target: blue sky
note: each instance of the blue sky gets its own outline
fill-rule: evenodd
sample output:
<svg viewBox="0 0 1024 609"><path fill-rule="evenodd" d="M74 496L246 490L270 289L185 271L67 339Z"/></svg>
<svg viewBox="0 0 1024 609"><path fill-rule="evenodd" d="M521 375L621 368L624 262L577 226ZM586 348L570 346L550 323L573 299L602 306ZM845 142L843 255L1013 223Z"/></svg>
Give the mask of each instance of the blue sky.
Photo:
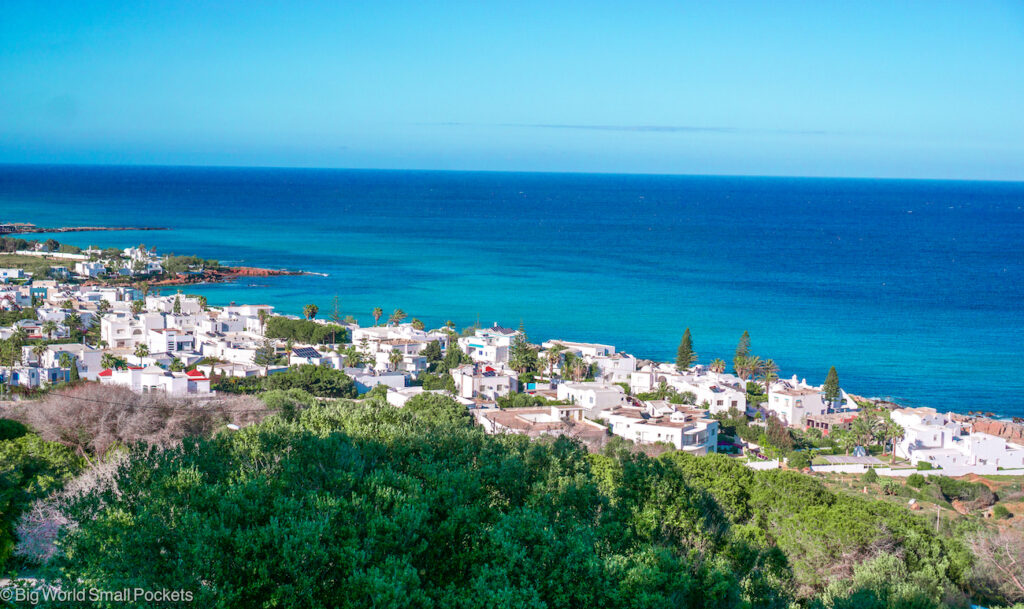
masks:
<svg viewBox="0 0 1024 609"><path fill-rule="evenodd" d="M0 162L229 165L961 178L1024 180L1024 3L1018 2L536 2L110 2L4 2L0 27Z"/></svg>

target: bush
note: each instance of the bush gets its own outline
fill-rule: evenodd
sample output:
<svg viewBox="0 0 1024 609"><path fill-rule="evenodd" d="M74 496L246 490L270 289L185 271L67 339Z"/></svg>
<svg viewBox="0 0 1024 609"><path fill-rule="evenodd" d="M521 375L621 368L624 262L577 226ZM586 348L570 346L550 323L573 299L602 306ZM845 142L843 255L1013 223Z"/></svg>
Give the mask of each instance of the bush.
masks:
<svg viewBox="0 0 1024 609"><path fill-rule="evenodd" d="M959 500L972 503L971 507L976 508L986 507L994 504L996 500L995 494L986 485L947 477L937 477L935 481L947 501Z"/></svg>
<svg viewBox="0 0 1024 609"><path fill-rule="evenodd" d="M15 439L24 436L29 432L28 427L21 423L10 419L0 419L0 441Z"/></svg>
<svg viewBox="0 0 1024 609"><path fill-rule="evenodd" d="M920 474L915 473L908 476L907 481L907 485L917 489L921 489L926 483L926 477Z"/></svg>
<svg viewBox="0 0 1024 609"><path fill-rule="evenodd" d="M874 483L878 481L878 475L873 468L869 468L863 475L862 473L861 480L866 484L870 484Z"/></svg>
<svg viewBox="0 0 1024 609"><path fill-rule="evenodd" d="M332 368L307 364L291 367L288 371L271 375L265 379L265 387L270 390L277 389L300 389L318 397L343 398L353 398L357 396L357 391L354 383L350 377L343 372Z"/></svg>
<svg viewBox="0 0 1024 609"><path fill-rule="evenodd" d="M931 463L924 461L920 461L915 468L919 471L928 471L934 469Z"/></svg>
<svg viewBox="0 0 1024 609"><path fill-rule="evenodd" d="M1012 515L1009 511L1003 504L998 504L994 506L992 513L995 519L1007 519L1012 517Z"/></svg>
<svg viewBox="0 0 1024 609"><path fill-rule="evenodd" d="M900 489L900 485L896 481L889 479L882 481L880 486L881 490L884 495L895 495L899 494Z"/></svg>
<svg viewBox="0 0 1024 609"><path fill-rule="evenodd" d="M800 470L811 466L811 461L805 452L799 451L794 451L789 454L787 458L787 464L792 468Z"/></svg>
<svg viewBox="0 0 1024 609"><path fill-rule="evenodd" d="M298 320L275 316L267 320L265 331L265 337L280 339L309 344L338 343L348 342L348 330L342 326L331 324L323 324L307 320Z"/></svg>

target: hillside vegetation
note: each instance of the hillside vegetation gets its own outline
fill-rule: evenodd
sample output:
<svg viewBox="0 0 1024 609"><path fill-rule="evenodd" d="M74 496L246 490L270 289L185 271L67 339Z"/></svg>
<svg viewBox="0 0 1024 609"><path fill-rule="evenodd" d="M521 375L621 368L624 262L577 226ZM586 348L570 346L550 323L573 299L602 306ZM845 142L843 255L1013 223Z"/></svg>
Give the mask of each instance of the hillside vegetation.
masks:
<svg viewBox="0 0 1024 609"><path fill-rule="evenodd" d="M703 607L809 607L842 608L967 606L973 559L964 542L933 530L931 523L898 505L829 491L816 479L791 471L755 472L723 456L695 457L676 452L653 458L623 450L591 455L568 439L532 441L520 436L488 436L473 426L465 408L436 394L417 397L400 410L377 401L319 403L295 389L272 398L282 413L253 426L164 448L136 445L110 478L56 502L64 518L77 526L64 527L56 556L42 567L47 578L65 585L186 589L196 592L195 607L456 607L460 608Z"/></svg>

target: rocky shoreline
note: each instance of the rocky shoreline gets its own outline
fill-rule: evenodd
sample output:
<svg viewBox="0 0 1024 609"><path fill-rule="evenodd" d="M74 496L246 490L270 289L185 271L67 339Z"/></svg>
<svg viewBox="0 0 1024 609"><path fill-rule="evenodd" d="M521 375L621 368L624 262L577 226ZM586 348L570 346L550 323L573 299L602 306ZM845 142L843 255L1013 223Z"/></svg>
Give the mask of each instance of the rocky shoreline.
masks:
<svg viewBox="0 0 1024 609"><path fill-rule="evenodd" d="M1018 444L1024 444L1024 422L1015 417L1013 421L998 420L981 414L963 414L952 412L952 419L958 422L971 424L974 431L1000 437L1008 441ZM890 409L904 408L904 405L878 398L867 398L850 394L857 401L870 402L878 407Z"/></svg>
<svg viewBox="0 0 1024 609"><path fill-rule="evenodd" d="M254 267L223 267L216 269L206 269L199 273L179 274L172 278L150 282L149 285L153 287L183 285L206 283L224 283L234 281L240 278L311 275L314 273L283 269L270 269Z"/></svg>
<svg viewBox="0 0 1024 609"><path fill-rule="evenodd" d="M134 227L112 226L91 226L69 227L38 227L34 225L21 223L0 224L0 234L10 235L15 234L46 233L94 232L107 231L165 231L171 229L164 227Z"/></svg>

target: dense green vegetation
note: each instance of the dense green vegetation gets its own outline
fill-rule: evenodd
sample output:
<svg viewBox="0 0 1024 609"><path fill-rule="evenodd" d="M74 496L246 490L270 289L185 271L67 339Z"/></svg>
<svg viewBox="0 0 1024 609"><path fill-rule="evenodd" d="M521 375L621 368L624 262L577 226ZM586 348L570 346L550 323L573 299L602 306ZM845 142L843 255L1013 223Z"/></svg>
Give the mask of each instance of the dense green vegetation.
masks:
<svg viewBox="0 0 1024 609"><path fill-rule="evenodd" d="M219 268L219 263L215 260L204 259L194 256L179 256L172 254L166 257L163 266L164 272L171 275L180 273L184 273L192 270L215 269Z"/></svg>
<svg viewBox="0 0 1024 609"><path fill-rule="evenodd" d="M15 545L14 527L18 518L34 499L38 499L59 488L70 478L81 470L85 462L63 445L53 442L46 442L21 423L0 418L0 573L2 573Z"/></svg>
<svg viewBox="0 0 1024 609"><path fill-rule="evenodd" d="M213 384L213 389L220 392L242 394L254 394L269 390L278 390L298 389L317 397L334 398L354 398L358 394L353 380L343 372L328 367L305 364L306 365L293 366L286 371L272 374L268 376L238 377L226 377L217 379Z"/></svg>
<svg viewBox="0 0 1024 609"><path fill-rule="evenodd" d="M266 322L265 334L266 338L289 340L299 343L308 344L342 343L348 341L348 331L344 327L333 324L323 324L303 319L293 319L277 316L272 316Z"/></svg>
<svg viewBox="0 0 1024 609"><path fill-rule="evenodd" d="M424 393L399 410L377 401L317 404L307 395L291 389L265 395L282 414L237 432L188 441L167 451L137 446L109 484L68 503L65 513L76 524L64 533L61 552L43 571L52 581L112 589L135 587L195 590L197 607L549 607L811 607L848 608L962 606L971 556L960 542L933 532L929 522L894 504L830 492L815 479L790 471L756 472L723 456L695 457L674 451L653 459L621 448L593 456L568 439L533 441L521 436L487 436L473 426L467 410L448 398Z"/></svg>

